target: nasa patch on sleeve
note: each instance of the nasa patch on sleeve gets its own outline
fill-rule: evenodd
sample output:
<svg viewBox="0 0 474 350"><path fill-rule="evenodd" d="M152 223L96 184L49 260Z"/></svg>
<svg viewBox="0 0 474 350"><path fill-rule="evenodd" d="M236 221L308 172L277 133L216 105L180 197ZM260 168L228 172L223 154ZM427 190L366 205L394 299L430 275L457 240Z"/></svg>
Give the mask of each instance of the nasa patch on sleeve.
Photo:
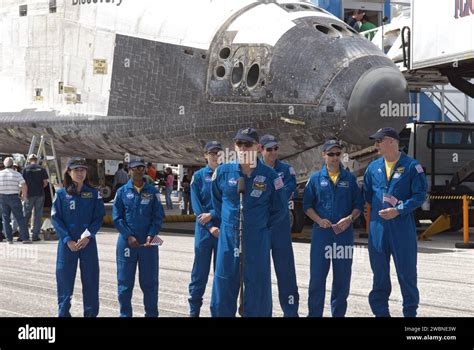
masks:
<svg viewBox="0 0 474 350"><path fill-rule="evenodd" d="M283 179L282 181L281 177L279 177L274 180L274 184L275 190L279 190L279 189L283 188L284 184L283 183Z"/></svg>

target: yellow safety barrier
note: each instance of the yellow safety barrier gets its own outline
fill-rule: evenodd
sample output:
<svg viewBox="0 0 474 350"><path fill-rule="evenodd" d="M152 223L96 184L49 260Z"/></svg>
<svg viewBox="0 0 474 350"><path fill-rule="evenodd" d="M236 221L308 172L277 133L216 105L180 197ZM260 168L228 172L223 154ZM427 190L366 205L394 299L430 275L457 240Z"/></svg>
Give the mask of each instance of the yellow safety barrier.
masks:
<svg viewBox="0 0 474 350"><path fill-rule="evenodd" d="M466 196L463 196L463 242L461 243L456 243L455 246L456 248L467 249L473 249L474 247L474 243L470 242L469 239L469 204L468 197L473 198L469 196L464 195Z"/></svg>
<svg viewBox="0 0 474 350"><path fill-rule="evenodd" d="M445 231L451 228L451 219L450 215L444 214L442 214L418 237L418 240L422 241L426 240L430 237L437 234Z"/></svg>
<svg viewBox="0 0 474 350"><path fill-rule="evenodd" d="M464 242L465 244L469 243L469 220L468 205L468 201L467 196L463 196L463 234Z"/></svg>
<svg viewBox="0 0 474 350"><path fill-rule="evenodd" d="M469 200L474 200L474 196L462 195L449 195L445 196L441 195L431 195L430 194L429 199L440 200L461 200L465 197Z"/></svg>
<svg viewBox="0 0 474 350"><path fill-rule="evenodd" d="M474 243L469 242L469 201L474 200L474 196L466 195L430 195L428 199L439 200L463 200L463 243L456 243L455 248L470 249L474 248ZM432 224L432 226L437 224L441 226L446 224L446 218L441 218L441 217ZM421 237L427 237L434 234L433 232L426 234L430 230L431 226L429 227Z"/></svg>
<svg viewBox="0 0 474 350"><path fill-rule="evenodd" d="M104 216L103 220L103 224L108 226L112 226L113 224L112 216L111 215L107 215L105 216Z"/></svg>
<svg viewBox="0 0 474 350"><path fill-rule="evenodd" d="M196 216L194 215L170 215L165 217L164 222L168 223L173 222L193 222L196 220Z"/></svg>

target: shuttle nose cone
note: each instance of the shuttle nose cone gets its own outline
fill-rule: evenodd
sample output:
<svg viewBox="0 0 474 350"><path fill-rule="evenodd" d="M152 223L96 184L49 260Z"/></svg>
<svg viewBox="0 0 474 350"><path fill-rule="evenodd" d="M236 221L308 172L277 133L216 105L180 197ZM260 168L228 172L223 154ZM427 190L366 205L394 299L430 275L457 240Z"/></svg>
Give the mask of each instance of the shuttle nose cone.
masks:
<svg viewBox="0 0 474 350"><path fill-rule="evenodd" d="M373 143L368 137L382 127L392 127L400 132L408 121L407 116L400 116L400 112L406 111L409 103L409 97L407 83L404 77L396 68L388 67L379 67L368 71L362 75L356 84L351 95L348 105L346 122L346 126L342 132L342 138L355 144L366 145Z"/></svg>

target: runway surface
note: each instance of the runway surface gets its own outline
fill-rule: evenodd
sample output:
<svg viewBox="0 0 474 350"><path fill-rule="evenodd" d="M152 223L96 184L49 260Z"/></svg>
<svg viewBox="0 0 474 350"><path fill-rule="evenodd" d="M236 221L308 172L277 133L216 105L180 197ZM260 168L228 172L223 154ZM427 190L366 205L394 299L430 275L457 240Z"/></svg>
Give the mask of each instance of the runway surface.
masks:
<svg viewBox="0 0 474 350"><path fill-rule="evenodd" d="M43 241L30 245L0 243L0 317L56 317L57 311L55 268L57 241ZM433 317L462 317L474 315L474 299L471 294L474 289L474 250L456 250L453 243L460 240L460 233L437 238L430 242L423 242L419 244L418 265L418 282L421 300L418 316ZM186 317L188 313L188 288L193 260L193 236L186 234L162 233L161 237L166 241L160 249L159 290L159 306L160 316L175 317ZM115 247L117 231L111 228L103 228L97 237L100 260L100 316L118 316ZM368 303L368 297L372 282L372 274L369 263L367 247L363 245L365 241L359 239L354 254L351 289L348 304L347 317L368 317L372 316ZM294 247L300 299L300 316L307 316L307 299L309 280L309 261L310 243L294 243ZM393 290L390 300L390 308L393 316L401 316L402 298L396 278L393 262L391 270ZM78 270L72 309L73 316L82 317L82 297L80 275ZM134 316L143 316L142 292L139 287L137 278L133 298ZM276 280L272 268L273 296L273 317L283 316L278 301ZM205 296L201 316L209 316L209 304L212 281L211 274ZM330 271L327 283L325 316L330 316L329 300L332 277ZM180 226L169 224L168 231Z"/></svg>

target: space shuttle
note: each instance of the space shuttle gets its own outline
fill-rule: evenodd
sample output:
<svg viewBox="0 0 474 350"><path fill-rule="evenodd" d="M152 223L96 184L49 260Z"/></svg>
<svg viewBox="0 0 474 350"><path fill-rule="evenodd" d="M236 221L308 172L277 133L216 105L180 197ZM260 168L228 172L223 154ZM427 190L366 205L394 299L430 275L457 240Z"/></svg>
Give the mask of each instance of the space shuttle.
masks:
<svg viewBox="0 0 474 350"><path fill-rule="evenodd" d="M407 118L381 116L382 105L409 103L407 83L395 65L374 45L342 21L326 11L308 2L275 0L27 0L1 0L0 5L0 152L27 152L33 135L50 135L54 140L57 153L62 156L82 156L95 159L122 159L125 153L144 155L148 161L178 164L203 164L202 148L207 140L218 140L230 148L237 129L250 126L257 128L261 134L271 133L281 140L281 153L284 158L296 161L296 171L309 172L308 163L319 154L319 147L327 138L336 137L357 148L370 144L368 136L381 127L391 126L401 131Z"/></svg>

